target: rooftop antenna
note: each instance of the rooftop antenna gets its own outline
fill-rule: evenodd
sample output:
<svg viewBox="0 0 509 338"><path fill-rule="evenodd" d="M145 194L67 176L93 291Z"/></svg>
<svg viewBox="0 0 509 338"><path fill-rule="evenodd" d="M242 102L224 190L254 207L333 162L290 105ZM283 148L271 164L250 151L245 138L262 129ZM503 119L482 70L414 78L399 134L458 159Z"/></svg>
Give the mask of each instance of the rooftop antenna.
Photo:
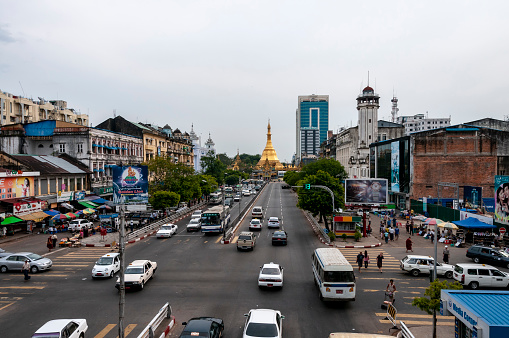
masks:
<svg viewBox="0 0 509 338"><path fill-rule="evenodd" d="M21 82L19 80L19 83L23 93L23 96L26 97L26 95L22 86Z"/></svg>
<svg viewBox="0 0 509 338"><path fill-rule="evenodd" d="M369 86L369 70L368 73L368 81L367 86Z"/></svg>

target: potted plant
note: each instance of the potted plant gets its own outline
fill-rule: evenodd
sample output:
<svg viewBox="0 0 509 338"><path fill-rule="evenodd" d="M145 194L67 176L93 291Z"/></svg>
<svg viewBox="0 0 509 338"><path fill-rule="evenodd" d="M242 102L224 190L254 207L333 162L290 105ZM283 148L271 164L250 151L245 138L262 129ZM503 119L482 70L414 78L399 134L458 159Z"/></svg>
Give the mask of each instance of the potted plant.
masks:
<svg viewBox="0 0 509 338"><path fill-rule="evenodd" d="M328 235L330 239L330 241L334 241L336 237L334 232L333 231L329 231L328 234Z"/></svg>
<svg viewBox="0 0 509 338"><path fill-rule="evenodd" d="M361 232L358 230L356 230L354 235L355 241L358 241L356 242L360 241L360 240L362 236Z"/></svg>
<svg viewBox="0 0 509 338"><path fill-rule="evenodd" d="M341 237L342 237L343 241L346 242L347 240L347 234L345 233L343 233Z"/></svg>

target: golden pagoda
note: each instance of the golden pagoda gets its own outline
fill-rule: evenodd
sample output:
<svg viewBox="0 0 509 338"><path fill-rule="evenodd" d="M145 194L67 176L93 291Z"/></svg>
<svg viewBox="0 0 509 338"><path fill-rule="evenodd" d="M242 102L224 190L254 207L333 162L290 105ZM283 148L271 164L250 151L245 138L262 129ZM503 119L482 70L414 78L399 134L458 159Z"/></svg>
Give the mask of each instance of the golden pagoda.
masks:
<svg viewBox="0 0 509 338"><path fill-rule="evenodd" d="M238 171L240 169L240 165L242 161L240 157L239 151L237 148L237 155L232 164L228 169L230 169Z"/></svg>
<svg viewBox="0 0 509 338"><path fill-rule="evenodd" d="M255 168L259 170L269 171L276 170L274 171L281 170L285 167L280 163L275 150L272 144L271 137L271 132L270 119L268 125L267 142L260 159Z"/></svg>

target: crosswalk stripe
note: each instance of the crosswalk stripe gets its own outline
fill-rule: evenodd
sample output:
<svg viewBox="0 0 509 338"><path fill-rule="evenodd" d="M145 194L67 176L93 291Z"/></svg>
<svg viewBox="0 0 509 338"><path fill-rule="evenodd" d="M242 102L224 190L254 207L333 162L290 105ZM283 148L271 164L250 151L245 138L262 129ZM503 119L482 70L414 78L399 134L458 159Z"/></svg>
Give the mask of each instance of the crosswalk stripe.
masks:
<svg viewBox="0 0 509 338"><path fill-rule="evenodd" d="M233 239L232 243L237 243L238 239L239 236L235 236L234 241Z"/></svg>
<svg viewBox="0 0 509 338"><path fill-rule="evenodd" d="M222 237L223 236L219 236L217 240L216 239L215 243L219 243L221 241Z"/></svg>
<svg viewBox="0 0 509 338"><path fill-rule="evenodd" d="M101 338L105 337L107 333L113 329L116 325L117 324L108 324L105 328L98 333L94 338Z"/></svg>
<svg viewBox="0 0 509 338"><path fill-rule="evenodd" d="M124 337L128 335L132 332L137 325L138 324L129 324L129 326L128 324L126 328L125 326L124 333Z"/></svg>
<svg viewBox="0 0 509 338"><path fill-rule="evenodd" d="M0 289L43 289L47 286L0 286Z"/></svg>
<svg viewBox="0 0 509 338"><path fill-rule="evenodd" d="M16 302L12 302L2 307L0 307L0 311L14 304Z"/></svg>

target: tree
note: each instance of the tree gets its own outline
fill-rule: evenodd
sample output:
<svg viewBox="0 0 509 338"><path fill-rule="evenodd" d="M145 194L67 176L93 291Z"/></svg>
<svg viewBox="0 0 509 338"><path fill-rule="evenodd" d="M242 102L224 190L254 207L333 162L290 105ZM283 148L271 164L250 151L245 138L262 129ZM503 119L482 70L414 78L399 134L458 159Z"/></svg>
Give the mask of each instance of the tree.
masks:
<svg viewBox="0 0 509 338"><path fill-rule="evenodd" d="M341 163L333 159L327 158L323 158L325 159L320 159L314 162L309 163L302 168L302 172L306 175L314 175L320 170L327 172L331 176L340 180L340 182L347 178L348 178L348 174Z"/></svg>
<svg viewBox="0 0 509 338"><path fill-rule="evenodd" d="M414 306L416 306L421 310L433 315L434 329L433 334L433 338L436 338L436 324L437 320L436 316L436 312L440 310L441 289L461 290L464 287L457 281L451 283L445 280L441 282L436 278L424 292L424 297L417 297L413 299L412 304Z"/></svg>
<svg viewBox="0 0 509 338"><path fill-rule="evenodd" d="M224 173L226 169L226 165L221 162L220 160L213 156L213 154L209 153L208 156L203 156L201 159L201 165L203 169L203 173L214 177L218 183L222 183L224 179Z"/></svg>
<svg viewBox="0 0 509 338"><path fill-rule="evenodd" d="M291 171L287 171L284 175L283 180L288 184L291 186L295 186L299 180L302 180L305 176L305 174L301 172Z"/></svg>
<svg viewBox="0 0 509 338"><path fill-rule="evenodd" d="M199 182L202 194L207 195L209 195L217 189L218 185L217 181L216 180L213 176L207 175L197 175L198 182Z"/></svg>
<svg viewBox="0 0 509 338"><path fill-rule="evenodd" d="M150 195L149 201L153 208L157 210L163 210L177 205L180 200L180 196L176 193L168 191L157 191Z"/></svg>
<svg viewBox="0 0 509 338"><path fill-rule="evenodd" d="M332 214L333 210L332 199L330 194L327 190L319 188L313 188L309 190L298 188L298 200L297 207L310 211L314 216L319 215L319 218L324 221L325 227L330 231L326 216ZM320 170L314 175L307 175L303 180L298 181L296 185L302 185L306 184L327 186L334 193L334 208L344 208L344 189L337 178L332 177L329 173Z"/></svg>
<svg viewBox="0 0 509 338"><path fill-rule="evenodd" d="M233 160L226 155L226 153L220 153L222 154L217 154L217 159L218 159L226 166L228 166L232 164Z"/></svg>

